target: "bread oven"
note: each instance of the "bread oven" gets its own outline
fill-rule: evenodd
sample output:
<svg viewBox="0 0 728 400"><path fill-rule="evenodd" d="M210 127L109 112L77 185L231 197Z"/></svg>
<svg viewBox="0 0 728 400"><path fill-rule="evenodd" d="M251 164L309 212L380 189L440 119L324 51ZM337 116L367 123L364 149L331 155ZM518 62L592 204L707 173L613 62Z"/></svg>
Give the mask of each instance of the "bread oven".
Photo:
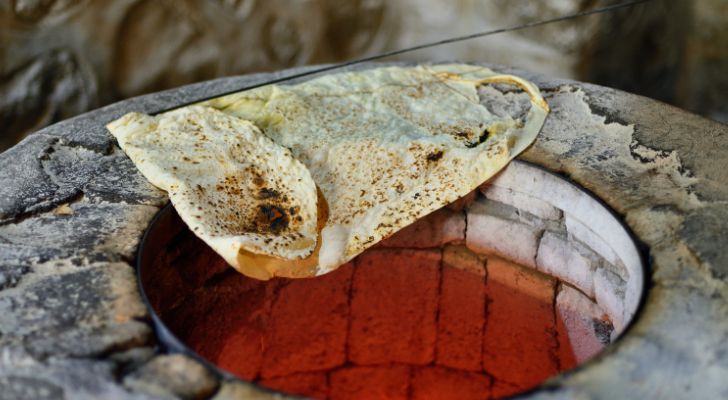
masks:
<svg viewBox="0 0 728 400"><path fill-rule="evenodd" d="M590 360L621 335L638 309L644 280L640 255L627 230L598 200L564 179L528 164L518 161L470 195L414 223L335 271L315 278L260 281L242 276L190 232L170 206L161 211L142 242L139 269L142 287L153 310L162 341L173 350L195 355L216 367L219 371L282 393L329 399L368 398L498 398L530 390L552 376Z"/></svg>
<svg viewBox="0 0 728 400"><path fill-rule="evenodd" d="M103 125L131 111L153 113L278 77L267 74L226 78L128 100L43 129L0 156L0 387L4 397L258 399L281 398L280 392L335 396L404 391L413 397L445 390L449 396L490 393L493 397L518 392L529 398L721 398L726 391L728 312L727 270L728 128L649 99L602 87L519 72L539 86L552 111L534 143L464 209L462 204L437 212L338 271L309 281L255 283L230 272L176 222L165 193L152 187L118 148ZM144 306L134 273L138 248L143 255L145 290L157 313ZM598 196L618 214L617 220L596 200L557 176L564 176ZM642 278L639 252L619 220L645 245L645 274ZM514 354L513 348L523 352L520 358L494 359ZM505 312L519 306L531 313Z"/></svg>

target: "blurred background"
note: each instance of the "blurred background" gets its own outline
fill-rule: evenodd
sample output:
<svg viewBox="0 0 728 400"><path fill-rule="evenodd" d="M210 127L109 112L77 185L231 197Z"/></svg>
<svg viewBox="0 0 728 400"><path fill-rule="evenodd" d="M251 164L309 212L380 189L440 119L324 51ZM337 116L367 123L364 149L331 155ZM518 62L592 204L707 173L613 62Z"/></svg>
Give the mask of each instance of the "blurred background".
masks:
<svg viewBox="0 0 728 400"><path fill-rule="evenodd" d="M451 36L539 20L616 3L624 0L195 0L0 0L0 151L11 146L27 134L49 124L128 97L213 78L317 63L336 62ZM656 0L633 8L412 53L397 59L414 61L460 60L505 64L558 77L571 78L609 86L655 98L723 122L728 122L728 0Z"/></svg>

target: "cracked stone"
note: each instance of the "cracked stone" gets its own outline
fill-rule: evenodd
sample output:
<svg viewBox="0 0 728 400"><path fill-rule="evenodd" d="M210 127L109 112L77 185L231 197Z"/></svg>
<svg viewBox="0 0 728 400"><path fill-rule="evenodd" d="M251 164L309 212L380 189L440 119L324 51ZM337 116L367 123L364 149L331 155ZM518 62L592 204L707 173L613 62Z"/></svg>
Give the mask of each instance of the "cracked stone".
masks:
<svg viewBox="0 0 728 400"><path fill-rule="evenodd" d="M123 382L124 386L136 392L140 392L154 397L167 398L196 399L203 399L212 395L218 387L219 383L209 370L197 362L188 357L177 354L171 355L159 355L143 366L124 378Z"/></svg>
<svg viewBox="0 0 728 400"><path fill-rule="evenodd" d="M67 264L51 263L36 267L14 288L0 291L0 345L22 345L33 354L40 356L59 354L78 356L94 356L110 350L144 344L150 340L151 331L148 325L137 320L148 315L139 295L133 270L125 264L98 264L87 267L77 267Z"/></svg>
<svg viewBox="0 0 728 400"><path fill-rule="evenodd" d="M166 193L150 184L141 174L126 155L115 153L101 159L91 178L83 187L85 195L93 202L107 202L161 206L168 201Z"/></svg>
<svg viewBox="0 0 728 400"><path fill-rule="evenodd" d="M221 383L220 388L210 400L279 400L292 399L292 397L275 393L268 391L261 390L258 386L237 380L226 380Z"/></svg>
<svg viewBox="0 0 728 400"><path fill-rule="evenodd" d="M85 359L70 359L58 357L52 357L42 361L36 360L20 350L6 347L0 347L0 399L4 400L29 399L61 399L65 398L84 399L116 399L141 400L152 399L147 395L131 393L117 382L115 374L115 365L109 361Z"/></svg>
<svg viewBox="0 0 728 400"><path fill-rule="evenodd" d="M110 354L108 359L115 363L119 366L120 373L125 375L137 369L141 366L149 361L156 356L157 350L152 347L133 347L133 348Z"/></svg>
<svg viewBox="0 0 728 400"><path fill-rule="evenodd" d="M0 264L0 291L4 289L12 288L18 285L18 284L22 278L22 276L30 272L30 267L26 266L20 266L6 265Z"/></svg>
<svg viewBox="0 0 728 400"><path fill-rule="evenodd" d="M47 149L40 158L42 168L54 184L58 185L58 192L78 192L79 188L89 199L99 201L124 202L130 204L144 204L160 206L167 201L166 194L153 186L141 175L131 161L117 148L113 154L103 154L80 147L73 147L65 144L61 141Z"/></svg>
<svg viewBox="0 0 728 400"><path fill-rule="evenodd" d="M151 206L116 204L94 204L80 202L71 205L73 215L58 215L51 213L43 214L35 218L27 219L19 223L0 226L0 237L17 247L31 247L38 256L49 253L67 257L73 254L93 252L105 254L111 260L117 260L121 258L132 259L144 226L150 221L158 209Z"/></svg>
<svg viewBox="0 0 728 400"><path fill-rule="evenodd" d="M639 96L625 95L612 89L588 85L583 88L588 97L588 104L592 107L597 107L619 118L623 122L629 121L643 128L636 130L633 138L639 143L657 151L674 151L679 155L683 168L690 171L698 179L693 186L705 200L725 199L728 194L728 187L724 184L728 176L728 160L724 156L728 151L728 142L725 138L725 125L681 110L674 107Z"/></svg>
<svg viewBox="0 0 728 400"><path fill-rule="evenodd" d="M709 263L712 272L716 278L723 279L728 278L728 253L725 246L717 245L726 241L728 237L728 227L725 223L728 219L728 206L724 205L715 205L690 212L683 225L680 234L684 239L690 248Z"/></svg>
<svg viewBox="0 0 728 400"><path fill-rule="evenodd" d="M60 141L46 149L39 158L43 170L49 177L54 184L56 184L61 192L77 190L83 187L95 174L100 161L105 157L103 155L80 147L73 147L65 145Z"/></svg>
<svg viewBox="0 0 728 400"><path fill-rule="evenodd" d="M58 140L41 134L36 134L29 137L0 156L0 184L0 223L11 220L22 214L39 210L48 209L55 205L68 200L80 192L80 188L73 188L68 192L59 192L58 187L42 169L40 160L38 158L42 153Z"/></svg>

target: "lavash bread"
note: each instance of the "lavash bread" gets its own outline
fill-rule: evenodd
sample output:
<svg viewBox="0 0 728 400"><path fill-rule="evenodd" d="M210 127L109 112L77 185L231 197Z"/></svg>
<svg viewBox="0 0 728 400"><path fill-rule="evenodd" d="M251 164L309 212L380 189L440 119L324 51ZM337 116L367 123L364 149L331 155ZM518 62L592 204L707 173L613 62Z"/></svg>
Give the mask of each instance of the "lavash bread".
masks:
<svg viewBox="0 0 728 400"><path fill-rule="evenodd" d="M263 147L259 158L243 160L251 164L263 163L270 174L279 174L278 185L289 185L287 195L306 213L300 226L290 228L302 236L297 242L276 241L278 248L258 246L229 234L221 236L210 230L196 230L187 220L199 220L186 208L180 209L174 199L178 192L169 192L177 210L193 231L242 273L261 279L277 276L298 277L320 275L331 271L398 230L465 195L494 175L534 140L548 113L547 105L534 85L518 77L496 74L487 68L464 65L442 65L410 68L391 67L328 75L302 84L282 86L271 85L218 98L185 109L192 114L227 116L234 131L219 131L219 136L236 135L235 129L245 129L270 139L257 138ZM481 104L477 87L492 83L516 85L528 93L532 105L522 118L494 114ZM118 133L124 124L116 122L108 127L119 140L120 145L144 173L139 159L150 158L143 152L148 143L126 140ZM137 129L153 136L159 128L154 122L183 111L177 110L157 117L135 115L130 119L144 121ZM193 187L205 174L190 170L185 185ZM255 207L257 203L215 202L235 207ZM170 169L178 161L164 160L156 169ZM194 139L189 140L182 151L195 151ZM223 213L243 212L247 209L227 210ZM153 184L166 189L145 173ZM246 195L254 196L255 192L243 190Z"/></svg>
<svg viewBox="0 0 728 400"><path fill-rule="evenodd" d="M223 113L209 107L191 106L156 116L131 113L109 124L108 128L118 140L119 145L151 183L167 192L178 213L191 230L231 264L247 275L261 279L268 279L271 273L258 263L240 263L238 259L241 253L294 260L308 257L314 252L317 242L317 196L316 187L307 168L291 155L290 151L272 141L250 122Z"/></svg>

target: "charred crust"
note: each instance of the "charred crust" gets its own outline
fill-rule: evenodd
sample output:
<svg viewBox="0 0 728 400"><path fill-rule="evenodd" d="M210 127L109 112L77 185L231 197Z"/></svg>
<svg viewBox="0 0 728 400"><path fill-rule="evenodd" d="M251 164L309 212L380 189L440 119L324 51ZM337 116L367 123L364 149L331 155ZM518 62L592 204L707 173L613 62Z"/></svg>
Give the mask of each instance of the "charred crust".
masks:
<svg viewBox="0 0 728 400"><path fill-rule="evenodd" d="M287 228L288 228L290 220L287 211L277 205L269 204L260 204L257 209L256 224L259 231L265 231L275 233L279 233Z"/></svg>
<svg viewBox="0 0 728 400"><path fill-rule="evenodd" d="M443 152L444 151L440 150L428 154L426 157L427 161L430 162L435 162L439 160L443 157Z"/></svg>
<svg viewBox="0 0 728 400"><path fill-rule="evenodd" d="M280 194L281 193L276 190L269 188L264 188L266 187L259 189L257 198L260 199L275 199L280 198Z"/></svg>
<svg viewBox="0 0 728 400"><path fill-rule="evenodd" d="M490 132L486 127L481 134L479 136L477 141L474 141L465 143L466 148L474 148L488 140L490 136Z"/></svg>
<svg viewBox="0 0 728 400"><path fill-rule="evenodd" d="M491 134L487 128L485 128L479 137L479 144L481 144L488 140Z"/></svg>

